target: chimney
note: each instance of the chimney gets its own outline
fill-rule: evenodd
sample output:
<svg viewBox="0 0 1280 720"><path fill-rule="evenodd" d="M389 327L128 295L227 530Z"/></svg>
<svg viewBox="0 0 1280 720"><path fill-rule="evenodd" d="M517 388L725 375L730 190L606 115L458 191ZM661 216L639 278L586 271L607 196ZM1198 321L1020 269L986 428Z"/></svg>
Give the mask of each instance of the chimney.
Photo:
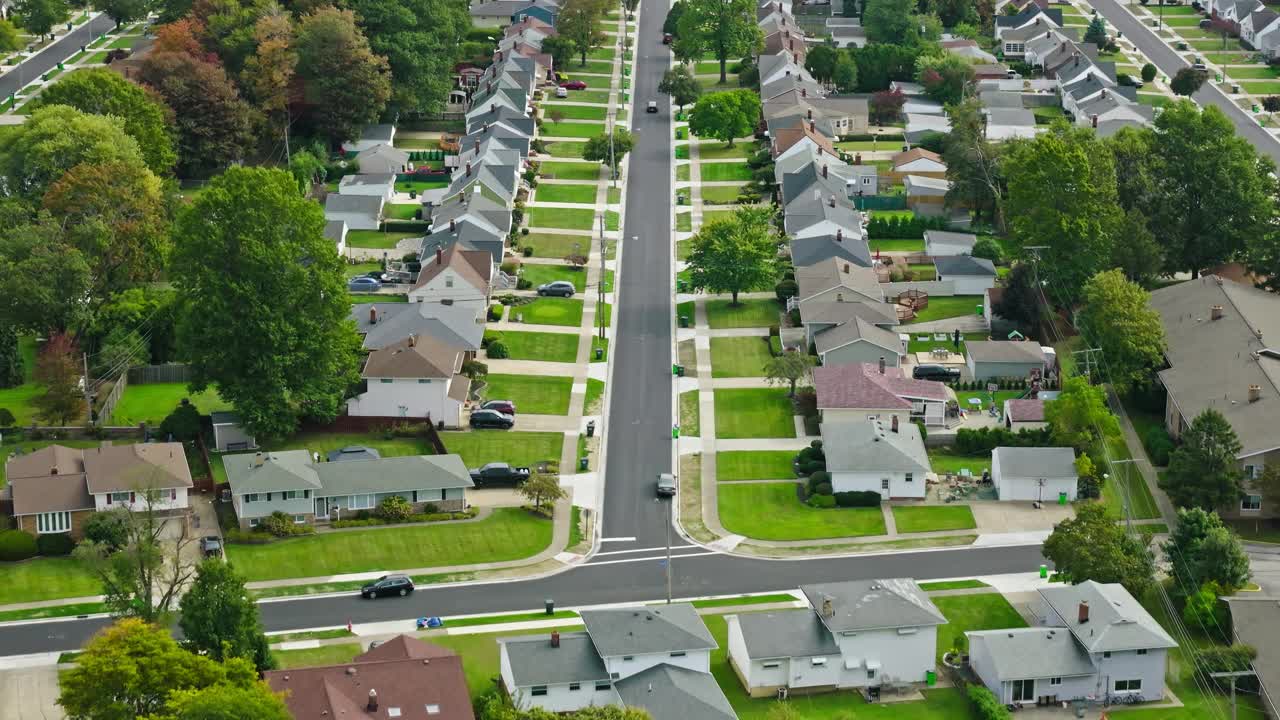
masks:
<svg viewBox="0 0 1280 720"><path fill-rule="evenodd" d="M886 361L884 356L879 356L879 373L882 375L885 375Z"/></svg>
<svg viewBox="0 0 1280 720"><path fill-rule="evenodd" d="M472 166L470 162L468 162L467 164L466 162L465 172L465 176L468 177L471 175Z"/></svg>
<svg viewBox="0 0 1280 720"><path fill-rule="evenodd" d="M254 457L253 464L254 467L262 467L265 461L265 458L262 452L257 452Z"/></svg>
<svg viewBox="0 0 1280 720"><path fill-rule="evenodd" d="M1078 608L1078 624L1084 624L1089 622L1089 606L1087 601L1080 601Z"/></svg>
<svg viewBox="0 0 1280 720"><path fill-rule="evenodd" d="M828 177L828 167L825 165L822 166L821 174L824 179Z"/></svg>
<svg viewBox="0 0 1280 720"><path fill-rule="evenodd" d="M1213 305L1210 310L1210 314L1211 320L1215 321L1222 319L1224 312L1224 307L1221 305Z"/></svg>
<svg viewBox="0 0 1280 720"><path fill-rule="evenodd" d="M843 241L843 232L842 228L837 228L836 239L837 242L840 243Z"/></svg>
<svg viewBox="0 0 1280 720"><path fill-rule="evenodd" d="M1248 388L1248 402L1253 403L1259 401L1261 398L1261 386L1257 384L1251 384Z"/></svg>
<svg viewBox="0 0 1280 720"><path fill-rule="evenodd" d="M896 414L891 417L891 431L896 435L899 431L899 419Z"/></svg>
<svg viewBox="0 0 1280 720"><path fill-rule="evenodd" d="M850 274L850 270L851 266L850 264L846 262L843 266L843 273L846 274Z"/></svg>
<svg viewBox="0 0 1280 720"><path fill-rule="evenodd" d="M552 631L550 638L551 647L556 648L560 648L560 635L558 631Z"/></svg>
<svg viewBox="0 0 1280 720"><path fill-rule="evenodd" d="M496 103L491 103L490 113L496 113Z"/></svg>
<svg viewBox="0 0 1280 720"><path fill-rule="evenodd" d="M812 110L811 108L806 111L806 115L807 119L812 120L813 115Z"/></svg>
<svg viewBox="0 0 1280 720"><path fill-rule="evenodd" d="M822 616L829 618L834 615L833 602L831 597L824 595L822 599L821 612Z"/></svg>
<svg viewBox="0 0 1280 720"><path fill-rule="evenodd" d="M854 159L854 165L861 165L862 163L862 158L860 153L856 153Z"/></svg>
<svg viewBox="0 0 1280 720"><path fill-rule="evenodd" d="M790 77L791 76L791 72L788 68L788 70L786 70L785 75L786 77Z"/></svg>
<svg viewBox="0 0 1280 720"><path fill-rule="evenodd" d="M1091 116L1091 124L1094 129L1097 129L1098 125L1098 117L1096 114Z"/></svg>
<svg viewBox="0 0 1280 720"><path fill-rule="evenodd" d="M369 321L371 325L376 325L378 318L378 314L376 306L371 306L369 313Z"/></svg>
<svg viewBox="0 0 1280 720"><path fill-rule="evenodd" d="M411 348L416 346L416 335L410 334L407 339L408 348L409 347Z"/></svg>
<svg viewBox="0 0 1280 720"><path fill-rule="evenodd" d="M58 469L56 466L51 468L49 475L58 475Z"/></svg>
<svg viewBox="0 0 1280 720"><path fill-rule="evenodd" d="M803 97L807 97L807 89L802 87L800 90L801 90L801 96Z"/></svg>
<svg viewBox="0 0 1280 720"><path fill-rule="evenodd" d="M376 713L378 710L378 699L376 690L371 688L368 693L367 712L372 713Z"/></svg>
<svg viewBox="0 0 1280 720"><path fill-rule="evenodd" d="M456 219L451 218L450 220L449 227L449 231L453 233L456 229Z"/></svg>
<svg viewBox="0 0 1280 720"><path fill-rule="evenodd" d="M833 195L829 197L828 202L829 207L834 208L836 207L835 199L834 195Z"/></svg>
<svg viewBox="0 0 1280 720"><path fill-rule="evenodd" d="M436 265L443 265L443 251L441 246L437 246L436 251Z"/></svg>

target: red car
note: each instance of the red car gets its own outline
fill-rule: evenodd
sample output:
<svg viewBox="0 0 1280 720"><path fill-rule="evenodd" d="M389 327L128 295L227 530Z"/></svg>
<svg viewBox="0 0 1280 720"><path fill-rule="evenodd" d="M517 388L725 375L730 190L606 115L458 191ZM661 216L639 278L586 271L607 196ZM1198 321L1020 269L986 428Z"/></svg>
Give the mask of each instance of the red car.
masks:
<svg viewBox="0 0 1280 720"><path fill-rule="evenodd" d="M672 44L673 39L671 33L663 33L662 44L667 45Z"/></svg>
<svg viewBox="0 0 1280 720"><path fill-rule="evenodd" d="M584 90L588 88L586 82L579 80L573 80L571 81L564 82L559 86L571 90Z"/></svg>

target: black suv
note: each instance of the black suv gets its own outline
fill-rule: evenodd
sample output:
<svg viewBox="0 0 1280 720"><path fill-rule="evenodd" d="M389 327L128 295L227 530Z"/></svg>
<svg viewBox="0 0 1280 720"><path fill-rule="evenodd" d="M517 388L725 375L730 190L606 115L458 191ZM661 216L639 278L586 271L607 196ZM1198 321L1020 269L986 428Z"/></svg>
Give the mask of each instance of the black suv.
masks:
<svg viewBox="0 0 1280 720"><path fill-rule="evenodd" d="M470 416L470 425L474 428L491 428L510 429L514 424L514 417L495 410L480 409L472 412Z"/></svg>
<svg viewBox="0 0 1280 720"><path fill-rule="evenodd" d="M407 575L386 575L371 583L364 585L361 589L361 596L367 599L388 596L405 596L414 591L413 581Z"/></svg>
<svg viewBox="0 0 1280 720"><path fill-rule="evenodd" d="M913 367L912 376L915 379L947 382L960 379L960 369L937 364L920 364Z"/></svg>

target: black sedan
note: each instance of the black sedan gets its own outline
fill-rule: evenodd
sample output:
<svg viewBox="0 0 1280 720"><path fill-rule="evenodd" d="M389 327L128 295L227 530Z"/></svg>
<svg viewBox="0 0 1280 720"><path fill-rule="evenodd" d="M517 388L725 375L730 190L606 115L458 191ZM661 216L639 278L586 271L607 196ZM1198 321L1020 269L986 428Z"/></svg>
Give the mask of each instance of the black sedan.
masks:
<svg viewBox="0 0 1280 720"><path fill-rule="evenodd" d="M398 596L403 597L414 591L414 585L411 579L405 575L386 575L371 583L364 585L361 589L361 596L367 599L389 596Z"/></svg>
<svg viewBox="0 0 1280 720"><path fill-rule="evenodd" d="M514 426L515 419L510 415L494 410L479 409L472 412L470 416L470 425L474 428L492 428L509 429Z"/></svg>

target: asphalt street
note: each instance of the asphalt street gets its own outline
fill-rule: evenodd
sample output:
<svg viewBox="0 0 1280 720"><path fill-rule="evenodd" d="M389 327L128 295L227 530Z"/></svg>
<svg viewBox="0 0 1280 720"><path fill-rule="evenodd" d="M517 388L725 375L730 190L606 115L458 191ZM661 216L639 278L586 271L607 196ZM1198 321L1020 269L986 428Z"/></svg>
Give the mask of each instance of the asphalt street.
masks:
<svg viewBox="0 0 1280 720"><path fill-rule="evenodd" d="M416 617L537 610L549 599L564 607L661 600L666 592L665 544L667 507L655 499L656 474L671 470L671 334L670 173L672 128L665 98L656 95L656 86L669 64L666 48L660 44L661 26L669 3L665 0L644 0L635 72L636 108L643 108L649 99L658 99L662 113L634 115L634 130L640 135L629 162L626 217L619 283L619 314L612 345L614 372L610 395L606 492L602 522L604 543L586 565L540 579L446 586L424 586L408 598L367 601L352 594L261 602L263 625L271 632L401 620L409 632ZM1038 545L923 550L824 559L766 560L726 555L685 543L673 532L672 597L679 598L787 590L809 583L880 577L948 578L1035 571L1043 560ZM75 649L109 621L105 619L67 619L0 625L0 655L18 655Z"/></svg>
<svg viewBox="0 0 1280 720"><path fill-rule="evenodd" d="M1190 66L1189 62L1182 57L1154 33L1153 29L1139 21L1115 0L1089 0L1111 25L1133 43L1165 75L1172 78L1179 70ZM1280 165L1280 141L1253 121L1249 114L1237 106L1230 97L1211 82L1206 82L1193 98L1202 105L1213 105L1221 109L1234 125L1239 134L1253 144L1259 152L1268 156Z"/></svg>
<svg viewBox="0 0 1280 720"><path fill-rule="evenodd" d="M75 53L79 51L80 46L86 45L99 35L114 27L114 22L103 13L76 28L36 55L30 58L0 78L0 99L4 99Z"/></svg>

